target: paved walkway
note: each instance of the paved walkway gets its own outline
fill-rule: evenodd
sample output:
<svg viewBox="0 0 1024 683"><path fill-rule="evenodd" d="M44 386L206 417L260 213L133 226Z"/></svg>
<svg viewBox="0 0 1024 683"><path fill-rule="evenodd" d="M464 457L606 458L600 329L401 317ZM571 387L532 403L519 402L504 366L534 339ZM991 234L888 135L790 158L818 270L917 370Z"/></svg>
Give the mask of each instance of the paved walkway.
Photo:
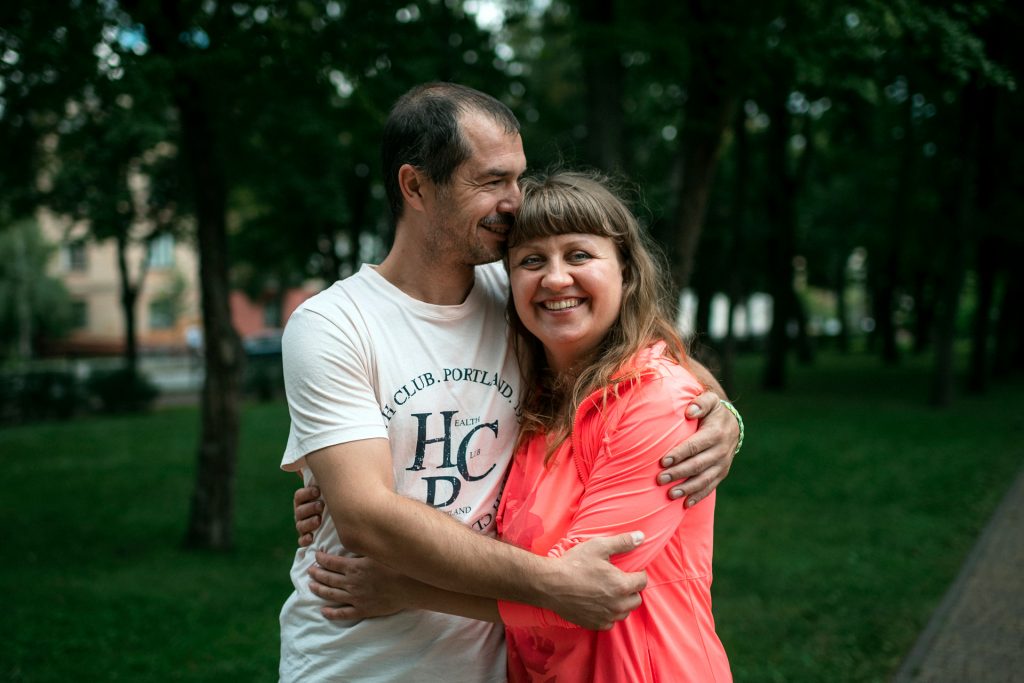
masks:
<svg viewBox="0 0 1024 683"><path fill-rule="evenodd" d="M894 683L1024 683L1024 469L1018 476L972 550L960 572L894 679Z"/></svg>

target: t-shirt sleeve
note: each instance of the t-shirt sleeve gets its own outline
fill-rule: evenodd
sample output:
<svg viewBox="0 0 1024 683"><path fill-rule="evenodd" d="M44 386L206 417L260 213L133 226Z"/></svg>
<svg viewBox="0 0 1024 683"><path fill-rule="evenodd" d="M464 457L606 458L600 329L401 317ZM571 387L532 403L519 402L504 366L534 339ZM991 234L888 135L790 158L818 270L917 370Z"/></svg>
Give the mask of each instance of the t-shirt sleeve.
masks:
<svg viewBox="0 0 1024 683"><path fill-rule="evenodd" d="M567 533L550 551L550 556L560 556L576 545L594 537L615 535L639 530L644 533L645 541L633 552L612 556L611 562L624 571L639 571L646 567L675 533L685 514L683 499L669 500L666 488L655 484L662 456L697 431L697 421L685 417L685 409L702 390L698 382L683 369L670 375L648 380L632 389L625 401L619 401L608 416L600 446L581 470L589 472L578 510ZM516 603L499 602L499 610L507 626L574 626L550 611ZM588 459L588 453L575 455Z"/></svg>
<svg viewBox="0 0 1024 683"><path fill-rule="evenodd" d="M293 471L303 467L306 454L331 445L369 438L387 438L386 426L373 386L374 381L368 350L360 340L355 328L345 320L333 321L315 310L300 308L290 317L282 339L282 356L284 380L291 422L288 442L281 464L282 469Z"/></svg>

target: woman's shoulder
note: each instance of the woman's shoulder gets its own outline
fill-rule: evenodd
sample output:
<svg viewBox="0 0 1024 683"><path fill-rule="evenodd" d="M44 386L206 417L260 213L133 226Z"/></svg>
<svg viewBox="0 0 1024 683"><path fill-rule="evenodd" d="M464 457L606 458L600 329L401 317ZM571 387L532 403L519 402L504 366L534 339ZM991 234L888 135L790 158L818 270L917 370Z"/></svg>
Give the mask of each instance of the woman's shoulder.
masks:
<svg viewBox="0 0 1024 683"><path fill-rule="evenodd" d="M626 368L625 375L634 377L639 381L631 382L635 389L641 390L653 380L662 380L653 384L657 385L684 388L699 394L705 389L685 364L685 359L681 362L669 355L666 343L659 341L637 352Z"/></svg>
<svg viewBox="0 0 1024 683"><path fill-rule="evenodd" d="M640 350L625 364L616 376L616 380L606 391L593 395L589 405L585 404L578 418L587 413L599 414L605 423L614 422L633 412L676 414L681 415L692 400L704 391L704 387L687 367L668 354L665 342L658 342Z"/></svg>

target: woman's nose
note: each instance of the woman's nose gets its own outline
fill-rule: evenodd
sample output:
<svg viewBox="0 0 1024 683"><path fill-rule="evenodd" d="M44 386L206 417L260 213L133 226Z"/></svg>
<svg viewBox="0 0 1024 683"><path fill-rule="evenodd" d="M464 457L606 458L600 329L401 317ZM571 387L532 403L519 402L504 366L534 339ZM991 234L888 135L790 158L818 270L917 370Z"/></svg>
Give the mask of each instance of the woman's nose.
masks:
<svg viewBox="0 0 1024 683"><path fill-rule="evenodd" d="M542 281L542 285L549 289L559 289L567 286L572 283L572 278L565 265L557 261L551 261L545 272Z"/></svg>

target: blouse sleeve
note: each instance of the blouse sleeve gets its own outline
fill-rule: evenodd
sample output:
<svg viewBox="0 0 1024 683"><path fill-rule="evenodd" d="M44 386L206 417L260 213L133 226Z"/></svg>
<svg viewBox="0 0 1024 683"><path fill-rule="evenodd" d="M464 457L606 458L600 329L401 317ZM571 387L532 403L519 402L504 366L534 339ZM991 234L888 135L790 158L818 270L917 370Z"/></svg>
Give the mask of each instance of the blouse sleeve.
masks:
<svg viewBox="0 0 1024 683"><path fill-rule="evenodd" d="M587 473L579 508L565 537L556 543L549 554L557 557L588 539L640 530L646 539L636 550L611 557L611 562L624 571L642 571L663 548L676 531L686 512L682 499L669 500L666 488L656 484L662 456L694 433L697 428L696 420L685 418L685 409L702 389L698 382L684 370L676 368L679 372L646 381L630 390L629 395L615 404L606 419L600 445L595 454L575 454L587 461L580 464L580 471ZM515 603L499 602L499 609L505 624L515 626L574 626L550 611Z"/></svg>

